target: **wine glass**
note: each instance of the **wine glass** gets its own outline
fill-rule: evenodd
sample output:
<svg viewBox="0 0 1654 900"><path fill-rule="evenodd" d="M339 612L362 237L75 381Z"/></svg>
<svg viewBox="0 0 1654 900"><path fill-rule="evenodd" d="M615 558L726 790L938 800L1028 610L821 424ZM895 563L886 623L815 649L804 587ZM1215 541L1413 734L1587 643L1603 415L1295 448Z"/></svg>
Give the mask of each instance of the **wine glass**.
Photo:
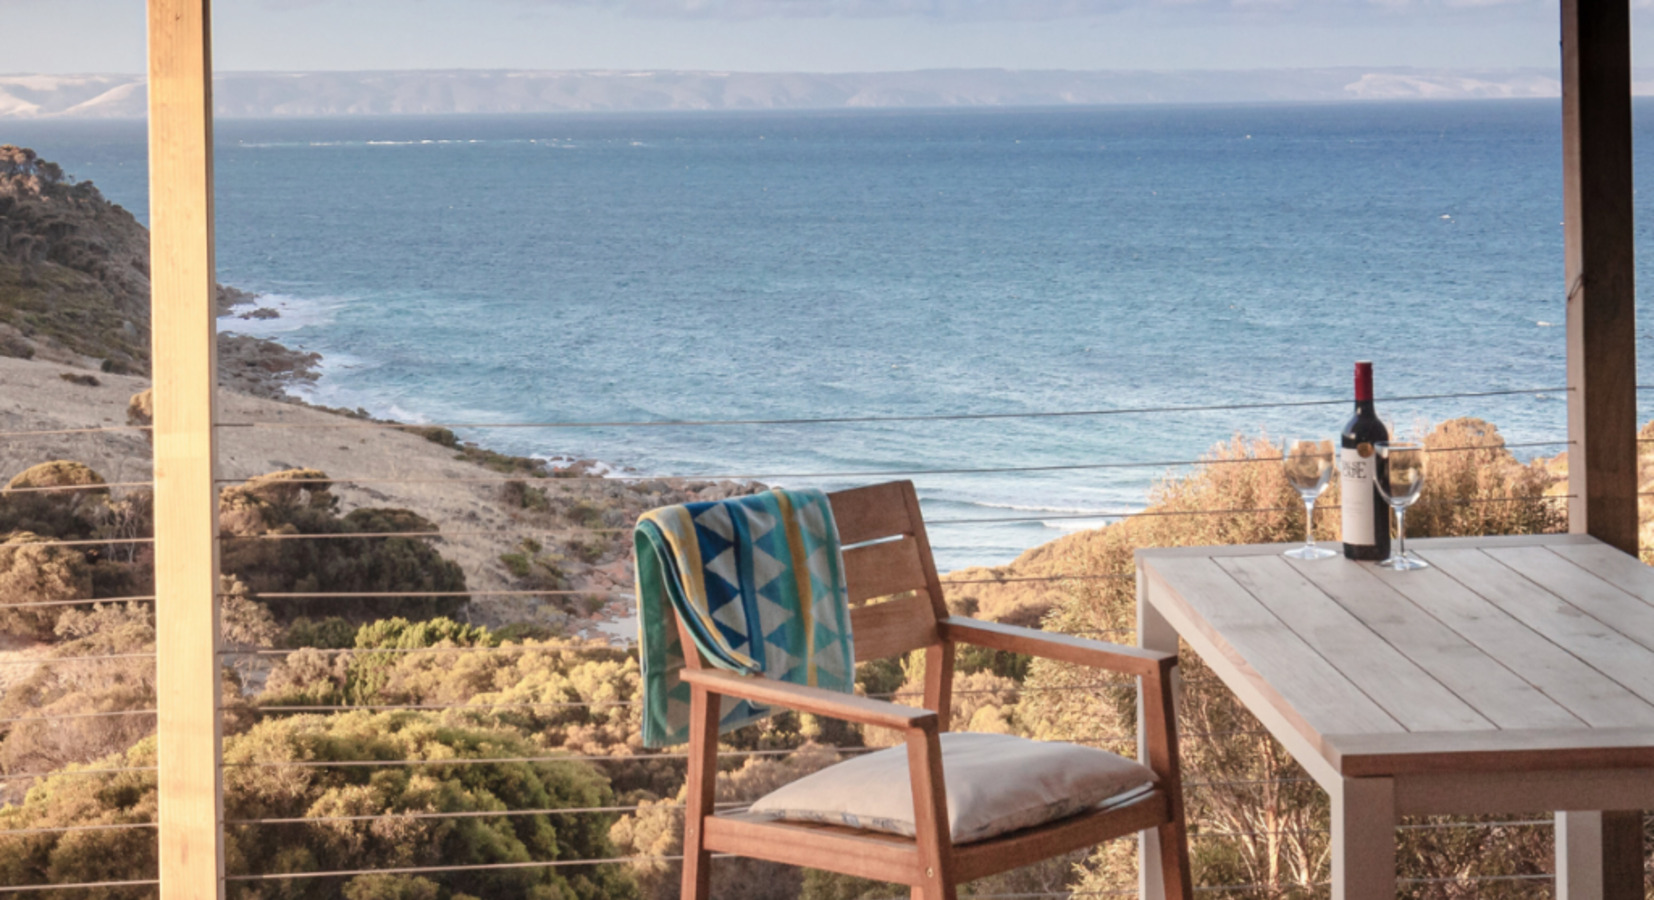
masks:
<svg viewBox="0 0 1654 900"><path fill-rule="evenodd" d="M1375 449L1381 470L1387 470L1387 476L1376 479L1376 486L1383 497L1395 511L1397 518L1397 545L1391 556L1377 565L1400 571L1427 568L1427 562L1407 552L1405 545L1405 509L1419 497L1425 478L1426 451L1421 443L1403 441L1377 442Z"/></svg>
<svg viewBox="0 0 1654 900"><path fill-rule="evenodd" d="M1330 558L1339 555L1334 550L1317 546L1313 534L1313 511L1316 500L1328 485L1333 467L1333 441L1325 440L1288 438L1282 441L1281 447L1283 470L1288 481L1300 493L1306 508L1306 538L1304 546L1285 551L1283 555L1294 559L1311 560Z"/></svg>

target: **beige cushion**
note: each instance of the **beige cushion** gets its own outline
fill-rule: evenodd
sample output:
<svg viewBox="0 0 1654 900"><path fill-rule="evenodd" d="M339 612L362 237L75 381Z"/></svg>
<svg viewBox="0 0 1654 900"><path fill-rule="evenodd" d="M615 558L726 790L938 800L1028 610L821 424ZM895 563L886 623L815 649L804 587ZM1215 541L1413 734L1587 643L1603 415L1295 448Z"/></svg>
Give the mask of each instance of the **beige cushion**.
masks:
<svg viewBox="0 0 1654 900"><path fill-rule="evenodd" d="M954 844L967 843L1060 819L1099 805L1125 802L1150 791L1156 775L1140 764L1103 750L1066 743L1033 741L1001 734L945 733L940 736L950 829ZM906 747L899 746L842 762L778 789L753 804L750 812L787 820L827 823L910 836L916 834Z"/></svg>

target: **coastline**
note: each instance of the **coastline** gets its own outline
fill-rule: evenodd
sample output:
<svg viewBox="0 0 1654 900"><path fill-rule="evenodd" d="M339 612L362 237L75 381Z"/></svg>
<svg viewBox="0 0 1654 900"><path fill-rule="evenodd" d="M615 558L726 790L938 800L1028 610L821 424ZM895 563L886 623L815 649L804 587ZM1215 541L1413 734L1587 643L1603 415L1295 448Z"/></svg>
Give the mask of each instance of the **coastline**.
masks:
<svg viewBox="0 0 1654 900"><path fill-rule="evenodd" d="M754 485L671 479L625 482L590 474L590 460L557 467L545 461L504 455L456 438L446 430L372 419L357 411L319 408L288 392L291 387L313 381L318 355L296 352L268 339L222 334L219 347L234 349L221 357L220 422L250 424L220 430L219 467L223 479L244 479L292 468L318 469L329 475L343 512L366 507L406 508L432 521L445 535L431 539L439 552L461 565L473 598L466 615L475 623L495 628L524 623L619 644L636 638L625 626L632 615L629 527L640 512L654 506L727 497L755 489ZM108 427L92 433L45 435L7 441L0 449L0 476L8 478L35 464L57 458L84 462L113 484L134 484L149 480L152 462L146 434L129 426L129 401L150 387L146 376L105 373L67 361L0 357L0 382L11 388L0 402L0 430L19 432ZM534 597L535 589L556 593Z"/></svg>
<svg viewBox="0 0 1654 900"><path fill-rule="evenodd" d="M476 442L463 441L445 428L373 416L366 410L336 408L314 403L294 391L317 384L323 374L323 354L292 349L279 342L280 332L258 336L236 333L231 319L269 320L280 317L277 310L258 304L262 295L227 289L229 301L220 308L220 363L224 388L330 415L379 424L453 451L454 457L490 471L548 480L562 488L572 483L605 486L585 493L621 500L628 517L622 524L600 529L583 523L570 523L571 541L586 547L621 528L617 558L569 569L567 589L609 597L586 616L560 620L560 627L577 626L573 633L622 645L636 638L636 613L633 599L629 529L639 513L655 506L737 496L767 487L756 482L714 481L667 477L616 480L605 476L625 470L606 461L563 455L524 457L503 453ZM968 565L940 574L943 582L959 584L955 601L1011 624L1036 627L1066 590L1060 582L1034 580L1062 574L1080 564L1089 535L1107 527L1107 523L1062 530L1001 565ZM411 508L434 519L445 530L473 522L478 510L448 510L445 504L430 512L410 504L434 497L344 488L338 491L348 507L383 503L384 496L405 497ZM505 590L521 582L498 557L508 551L502 546L491 560L484 549L471 548L464 563L473 590ZM533 614L525 603L483 602L489 612L477 621L494 627L519 621L539 621L545 613ZM482 491L476 502L493 513L480 513L486 521L520 520L525 510ZM295 464L312 465L295 453ZM224 355L226 346L233 348L229 364Z"/></svg>

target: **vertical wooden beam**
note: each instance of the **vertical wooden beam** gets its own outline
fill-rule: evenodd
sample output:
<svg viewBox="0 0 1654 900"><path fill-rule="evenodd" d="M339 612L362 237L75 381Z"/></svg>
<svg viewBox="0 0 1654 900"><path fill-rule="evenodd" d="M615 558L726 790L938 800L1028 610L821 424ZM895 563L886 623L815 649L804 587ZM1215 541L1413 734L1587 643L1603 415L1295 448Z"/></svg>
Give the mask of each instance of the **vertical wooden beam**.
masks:
<svg viewBox="0 0 1654 900"><path fill-rule="evenodd" d="M1629 0L1563 0L1561 7L1563 111L1564 214L1566 248L1568 417L1571 446L1569 456L1570 530L1590 534L1633 555L1638 549L1636 406L1630 26Z"/></svg>
<svg viewBox="0 0 1654 900"><path fill-rule="evenodd" d="M210 0L148 0L149 56L149 144L154 414L155 556L158 708L159 874L162 900L207 900L223 895L221 732L218 708L219 650L215 409L216 357L210 29Z"/></svg>
<svg viewBox="0 0 1654 900"><path fill-rule="evenodd" d="M1567 368L1568 380L1570 531L1592 535L1635 556L1639 550L1637 451L1630 17L1629 0L1561 0L1565 257L1567 293ZM1627 900L1643 898L1642 822L1640 813L1588 813L1560 812L1556 848L1559 897L1575 900L1593 896Z"/></svg>
<svg viewBox="0 0 1654 900"><path fill-rule="evenodd" d="M1339 789L1332 792L1332 900L1397 900L1396 850L1396 828L1398 824L1394 804L1394 781L1389 778L1346 778Z"/></svg>
<svg viewBox="0 0 1654 900"><path fill-rule="evenodd" d="M1162 863L1167 849L1161 829L1149 829L1139 833L1138 854L1138 893L1141 900L1167 900L1169 888L1175 889L1176 885L1168 885ZM1146 581L1139 563L1136 578L1137 600L1137 631L1138 645L1145 649L1177 653L1180 647L1179 635L1170 623L1148 602ZM1145 693L1140 679L1137 711L1138 761L1145 762L1151 758L1151 748L1149 723L1151 698ZM1180 688L1174 675L1174 690ZM1175 705L1171 713L1175 722Z"/></svg>
<svg viewBox="0 0 1654 900"><path fill-rule="evenodd" d="M1643 900L1642 814L1638 811L1572 811L1557 813L1555 830L1556 862L1555 898L1559 900Z"/></svg>

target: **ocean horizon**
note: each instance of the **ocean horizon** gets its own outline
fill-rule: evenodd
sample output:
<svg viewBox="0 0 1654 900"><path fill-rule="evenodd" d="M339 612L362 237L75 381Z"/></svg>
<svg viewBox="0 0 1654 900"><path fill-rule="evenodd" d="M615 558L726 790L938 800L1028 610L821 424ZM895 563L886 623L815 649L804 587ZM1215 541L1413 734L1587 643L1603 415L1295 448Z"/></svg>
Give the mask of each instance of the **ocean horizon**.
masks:
<svg viewBox="0 0 1654 900"><path fill-rule="evenodd" d="M603 461L618 473L696 477L742 476L793 487L836 488L914 472L941 569L1004 563L1032 546L1144 506L1155 481L1237 434L1332 436L1348 413L1344 406L1280 406L1349 397L1351 362L1374 359L1380 396L1509 393L1381 404L1380 413L1405 430L1467 414L1494 422L1523 458L1559 453L1566 439L1559 102L1508 100L1487 102L726 113L657 113L238 120L217 124L217 255L221 282L258 293L279 319L224 319L220 326L322 354L322 376L305 399L411 422L492 424L834 419L874 421L702 427L462 427L460 436L505 453ZM146 220L148 187L142 122L6 121L0 142L28 145ZM1126 415L900 421L879 419L1202 406L1199 410ZM1654 145L1639 115L1639 169ZM1638 224L1639 251L1651 250L1648 224Z"/></svg>

